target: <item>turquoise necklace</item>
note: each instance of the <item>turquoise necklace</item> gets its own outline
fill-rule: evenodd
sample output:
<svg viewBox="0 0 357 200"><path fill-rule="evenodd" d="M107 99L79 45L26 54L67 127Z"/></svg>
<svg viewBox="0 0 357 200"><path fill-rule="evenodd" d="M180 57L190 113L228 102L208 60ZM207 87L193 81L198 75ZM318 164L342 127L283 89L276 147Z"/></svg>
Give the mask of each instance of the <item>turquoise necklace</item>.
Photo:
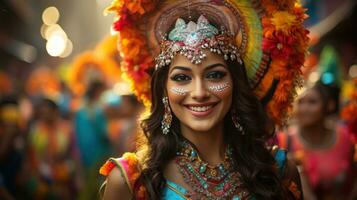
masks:
<svg viewBox="0 0 357 200"><path fill-rule="evenodd" d="M181 149L177 152L176 163L178 166L180 172L183 176L185 183L192 187L194 193L188 195L191 197L188 199L206 199L210 200L225 199L231 199L236 200L247 199L249 195L247 191L242 188L242 184L240 180L240 175L235 168L232 156L232 147L228 145L223 162L217 165L213 166L202 160L199 156L196 150L191 143L185 140L181 145Z"/></svg>

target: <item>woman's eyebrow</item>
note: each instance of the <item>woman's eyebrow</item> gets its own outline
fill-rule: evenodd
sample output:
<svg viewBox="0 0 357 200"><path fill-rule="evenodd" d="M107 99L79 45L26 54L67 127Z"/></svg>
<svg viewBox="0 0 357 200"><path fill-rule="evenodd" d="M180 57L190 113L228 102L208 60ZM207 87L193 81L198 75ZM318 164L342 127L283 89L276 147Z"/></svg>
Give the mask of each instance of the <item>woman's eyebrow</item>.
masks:
<svg viewBox="0 0 357 200"><path fill-rule="evenodd" d="M182 66L173 66L175 67L171 68L170 73L174 70L176 69L181 70L187 71L191 71L191 68Z"/></svg>
<svg viewBox="0 0 357 200"><path fill-rule="evenodd" d="M216 64L212 64L205 67L204 70L206 71L216 67L220 67L219 66L226 68L226 65L222 63L214 63ZM173 70L177 69L178 70L190 71L193 70L189 67L181 66L174 66L174 67L170 69L170 74Z"/></svg>
<svg viewBox="0 0 357 200"><path fill-rule="evenodd" d="M206 66L204 70L206 71L216 67L221 66L225 68L226 68L226 65L222 63L216 63L214 64L213 64Z"/></svg>

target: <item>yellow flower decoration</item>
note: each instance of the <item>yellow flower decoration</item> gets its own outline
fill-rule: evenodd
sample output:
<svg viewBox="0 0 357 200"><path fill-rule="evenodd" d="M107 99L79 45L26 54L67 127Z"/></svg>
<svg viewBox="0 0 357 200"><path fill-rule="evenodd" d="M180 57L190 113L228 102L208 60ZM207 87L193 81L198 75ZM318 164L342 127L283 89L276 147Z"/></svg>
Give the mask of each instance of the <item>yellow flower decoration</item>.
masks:
<svg viewBox="0 0 357 200"><path fill-rule="evenodd" d="M106 14L111 12L115 12L119 14L118 11L122 10L121 9L124 5L124 0L113 0L110 6L105 9L104 13Z"/></svg>
<svg viewBox="0 0 357 200"><path fill-rule="evenodd" d="M276 30L285 32L291 27L295 24L296 20L296 16L286 11L276 11L272 16L271 21L274 26L275 26Z"/></svg>

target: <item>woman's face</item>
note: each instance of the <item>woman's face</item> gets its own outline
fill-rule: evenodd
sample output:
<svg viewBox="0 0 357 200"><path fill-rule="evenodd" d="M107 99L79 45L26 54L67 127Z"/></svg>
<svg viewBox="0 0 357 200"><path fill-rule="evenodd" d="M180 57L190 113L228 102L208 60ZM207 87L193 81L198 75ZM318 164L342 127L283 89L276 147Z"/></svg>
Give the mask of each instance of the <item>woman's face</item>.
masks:
<svg viewBox="0 0 357 200"><path fill-rule="evenodd" d="M299 125L304 127L305 126L310 126L320 122L323 117L324 103L319 92L314 89L308 89L297 99L296 106L296 115Z"/></svg>
<svg viewBox="0 0 357 200"><path fill-rule="evenodd" d="M206 52L207 56L200 65L196 65L191 63L186 57L179 55L176 56L169 67L168 78L166 89L171 110L180 121L182 126L191 130L199 132L203 132L208 131L222 123L225 116L231 107L233 84L231 75L222 57L218 55L208 52Z"/></svg>

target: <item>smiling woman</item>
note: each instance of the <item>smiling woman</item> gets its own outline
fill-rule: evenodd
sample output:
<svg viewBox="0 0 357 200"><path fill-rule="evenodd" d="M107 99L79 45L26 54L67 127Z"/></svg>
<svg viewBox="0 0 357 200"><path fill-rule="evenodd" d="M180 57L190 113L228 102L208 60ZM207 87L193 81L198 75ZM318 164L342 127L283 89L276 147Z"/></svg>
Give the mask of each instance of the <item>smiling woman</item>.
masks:
<svg viewBox="0 0 357 200"><path fill-rule="evenodd" d="M253 21L258 20L254 5L249 1L198 1L163 1L157 5L157 11L152 10L158 1L146 1L139 10L133 9L132 4L125 1L120 4L115 2L109 9L118 12L121 18L116 24L132 23L126 18L131 14L136 20L138 13L153 12L138 29L146 25L148 30L147 41L151 51L140 50L137 57L132 57L124 52L127 48L122 48L123 64L129 75L148 66L156 66L151 75L150 94L151 105L149 115L141 123L143 132L142 141L136 153L127 153L118 159L111 159L100 169L101 173L108 176L104 195L104 199L227 199L301 199L300 180L295 166L287 160L283 150L265 145L267 140L272 136L272 121L266 113L257 93L266 94L261 96L266 100L275 87L268 88L270 92L263 92L263 87L257 86L261 81L269 84L269 80L262 80L265 74L274 77L271 71L267 71L269 54L256 47L261 47L262 37L259 28ZM125 31L135 32L132 25L118 27L121 37L120 44L125 45ZM278 9L293 9L295 1L287 1ZM140 98L146 99L143 88L136 87L136 92ZM269 107L277 106L284 111L286 103L279 100L277 104L270 104ZM153 52L155 63L150 63L146 57ZM289 81L284 80L284 85L287 89L291 81L298 77L291 77ZM277 4L266 7L266 12L272 12ZM283 62L271 62L284 68ZM283 97L289 96L284 89ZM296 31L303 27L297 24ZM261 1L269 5L269 0ZM275 86L282 91L281 85Z"/></svg>
<svg viewBox="0 0 357 200"><path fill-rule="evenodd" d="M172 111L181 123L180 130L192 130L200 132L213 132L211 133L222 135L221 125L216 122L223 122L223 119L231 106L232 96L232 87L226 87L232 84L232 78L223 58L213 53L207 52L207 58L199 65L192 64L186 57L178 55L173 61L170 66L166 89ZM187 91L184 95L173 92L174 88L178 88L182 90ZM183 135L187 134L186 131L182 131Z"/></svg>

